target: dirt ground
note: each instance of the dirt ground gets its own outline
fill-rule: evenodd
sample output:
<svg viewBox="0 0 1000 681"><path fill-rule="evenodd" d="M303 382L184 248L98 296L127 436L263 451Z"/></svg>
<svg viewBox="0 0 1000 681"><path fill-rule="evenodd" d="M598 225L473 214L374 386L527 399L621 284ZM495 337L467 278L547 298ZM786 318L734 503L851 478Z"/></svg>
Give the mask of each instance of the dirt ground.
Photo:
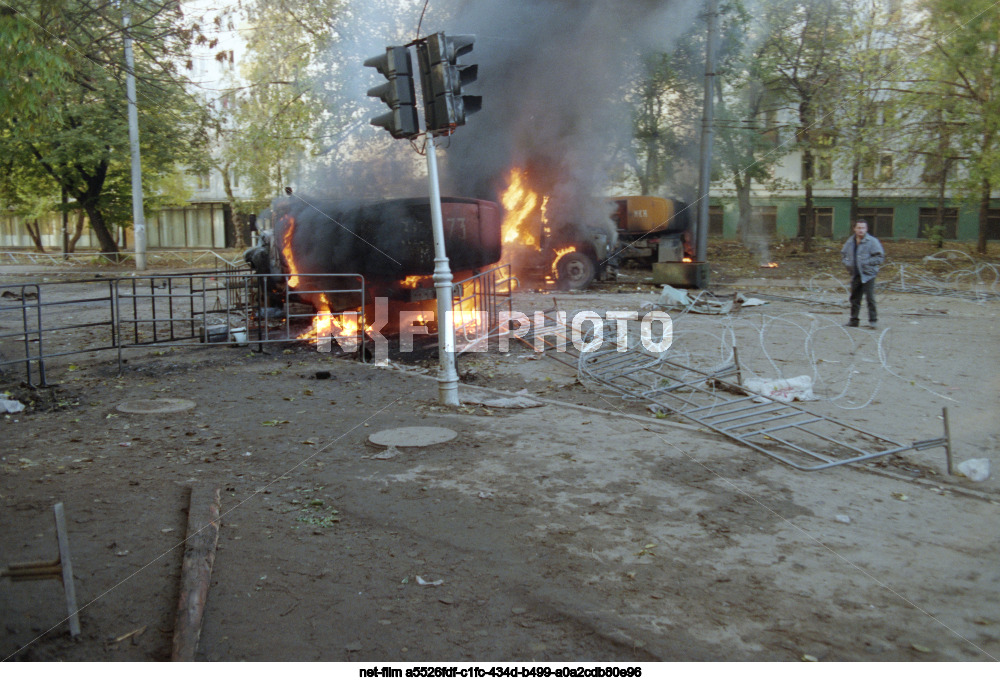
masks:
<svg viewBox="0 0 1000 681"><path fill-rule="evenodd" d="M956 460L989 458L993 473L984 483L947 475L940 446L858 466L805 473L684 422L653 416L646 406L581 384L574 369L520 347L460 357L461 395L479 400L522 391L542 404L531 408L439 405L433 356L376 367L298 345L261 354L244 347L192 347L130 353L122 376L111 354L54 364L51 389L29 390L9 371L0 387L27 405L25 412L0 417L0 566L57 556L52 504L65 504L82 629L79 640L69 638L59 582L0 582L0 660L148 661L170 659L191 487L220 488L223 516L197 659L208 661L681 661L996 661L1000 654L1000 384L1000 302L898 292L880 295L880 329L844 329L843 290L815 279L823 256L784 253L778 270L759 270L749 258L715 256L712 291L724 299L737 291L769 301L728 315L674 314L675 350L694 363L716 363L736 344L746 372L764 377L811 375L818 398L807 408L904 442L940 438L947 406ZM577 293L519 292L515 309L642 310L660 295L643 271L629 271L616 283ZM406 426L439 426L458 433L448 444L386 452L366 442L373 432ZM165 414L129 414L115 408L124 401L159 398L191 399L193 409ZM19 271L2 282L34 276Z"/></svg>

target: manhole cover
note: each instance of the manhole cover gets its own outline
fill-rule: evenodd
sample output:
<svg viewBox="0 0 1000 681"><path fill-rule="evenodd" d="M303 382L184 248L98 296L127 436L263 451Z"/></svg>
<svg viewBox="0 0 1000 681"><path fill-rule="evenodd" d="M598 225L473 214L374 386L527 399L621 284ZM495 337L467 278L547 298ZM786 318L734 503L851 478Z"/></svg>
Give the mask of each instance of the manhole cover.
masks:
<svg viewBox="0 0 1000 681"><path fill-rule="evenodd" d="M169 413L183 411L190 409L196 406L195 402L187 399L171 398L159 398L155 399L139 399L129 400L121 403L117 406L117 410L127 413L140 414L152 414Z"/></svg>
<svg viewBox="0 0 1000 681"><path fill-rule="evenodd" d="M381 446L412 447L424 447L451 441L457 437L456 431L440 427L405 427L380 431L372 434L369 438L370 443Z"/></svg>

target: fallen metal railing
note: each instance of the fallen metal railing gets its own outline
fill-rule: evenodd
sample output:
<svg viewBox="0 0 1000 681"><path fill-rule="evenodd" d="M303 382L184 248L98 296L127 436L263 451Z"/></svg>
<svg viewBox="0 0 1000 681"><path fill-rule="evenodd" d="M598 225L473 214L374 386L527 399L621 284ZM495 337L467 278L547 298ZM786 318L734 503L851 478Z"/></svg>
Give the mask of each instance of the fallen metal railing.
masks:
<svg viewBox="0 0 1000 681"><path fill-rule="evenodd" d="M72 638L79 637L81 632L75 589L64 506L61 501L53 506L55 521L58 555L57 559L11 564L5 569L0 571L0 578L6 577L15 582L56 579L62 582L67 611L67 620Z"/></svg>
<svg viewBox="0 0 1000 681"><path fill-rule="evenodd" d="M676 415L799 470L815 471L905 452L943 446L950 463L952 455L947 410L944 437L906 444L811 411L791 402L783 402L768 396L749 392L741 385L740 368L737 360L726 366L707 371L669 360L669 351L659 355L650 354L637 342L620 351L613 338L590 352L576 348L554 309L543 313L547 323L540 335L535 327L520 340L543 350L547 356L577 369L579 378L584 385L598 386L621 397L644 402L665 414Z"/></svg>

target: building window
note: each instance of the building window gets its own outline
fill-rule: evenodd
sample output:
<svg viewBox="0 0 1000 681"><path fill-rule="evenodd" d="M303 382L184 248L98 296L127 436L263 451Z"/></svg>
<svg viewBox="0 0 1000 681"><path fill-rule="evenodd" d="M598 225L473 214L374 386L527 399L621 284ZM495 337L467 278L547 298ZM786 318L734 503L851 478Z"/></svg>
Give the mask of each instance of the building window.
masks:
<svg viewBox="0 0 1000 681"><path fill-rule="evenodd" d="M210 188L210 177L209 173L198 173L197 176L197 190L206 190Z"/></svg>
<svg viewBox="0 0 1000 681"><path fill-rule="evenodd" d="M815 221L815 237L833 238L833 225L834 211L833 207L814 207ZM806 212L804 207L800 207L799 212L799 237L804 236L806 221Z"/></svg>
<svg viewBox="0 0 1000 681"><path fill-rule="evenodd" d="M938 223L936 208L919 208L918 238L930 238L934 236L933 231L934 226ZM958 208L945 208L943 212L943 217L942 221L944 230L942 237L946 239L956 239L957 234Z"/></svg>
<svg viewBox="0 0 1000 681"><path fill-rule="evenodd" d="M986 236L987 240L1000 240L1000 208L993 208L988 210L987 217L987 231Z"/></svg>
<svg viewBox="0 0 1000 681"><path fill-rule="evenodd" d="M779 133L777 119L777 112L773 109L767 109L758 114L758 124L757 128L760 133L760 139L764 148L772 148L778 145L779 141Z"/></svg>
<svg viewBox="0 0 1000 681"><path fill-rule="evenodd" d="M826 153L813 153L813 180L819 182L828 182L833 180L833 166L831 154ZM805 159L803 155L801 173L802 178L806 177Z"/></svg>
<svg viewBox="0 0 1000 681"><path fill-rule="evenodd" d="M711 205L709 208L708 223L708 235L713 236L722 237L724 229L724 208L720 205Z"/></svg>
<svg viewBox="0 0 1000 681"><path fill-rule="evenodd" d="M875 183L891 181L893 174L893 154L883 153L874 158L866 160L862 165L860 175L863 182Z"/></svg>
<svg viewBox="0 0 1000 681"><path fill-rule="evenodd" d="M894 209L890 207L875 207L863 208L859 207L858 212L858 219L863 220L869 225L869 233L878 238L891 238L893 234Z"/></svg>
<svg viewBox="0 0 1000 681"><path fill-rule="evenodd" d="M231 171L230 175L231 181L231 188L239 188L239 174L235 171Z"/></svg>
<svg viewBox="0 0 1000 681"><path fill-rule="evenodd" d="M751 234L758 235L775 236L776 232L777 218L777 206L755 206L752 211L751 218Z"/></svg>

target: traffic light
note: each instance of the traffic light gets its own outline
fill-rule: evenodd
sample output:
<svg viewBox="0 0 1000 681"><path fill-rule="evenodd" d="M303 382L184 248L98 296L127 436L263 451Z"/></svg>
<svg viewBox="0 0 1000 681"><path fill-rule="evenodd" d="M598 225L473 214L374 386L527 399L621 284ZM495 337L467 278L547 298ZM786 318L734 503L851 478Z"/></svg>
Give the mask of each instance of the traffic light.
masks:
<svg viewBox="0 0 1000 681"><path fill-rule="evenodd" d="M459 57L472 51L475 35L447 36L443 33L435 33L417 45L418 57L420 65L426 127L429 132L448 129L465 123L467 116L480 110L482 105L482 97L462 94L462 88L476 80L478 72L478 65L460 65L456 63Z"/></svg>
<svg viewBox="0 0 1000 681"><path fill-rule="evenodd" d="M364 62L365 66L376 68L389 81L367 91L368 96L378 97L393 110L371 119L371 124L385 129L395 138L413 138L419 134L419 130L415 100L415 92L411 58L407 48L400 46L387 47L385 54L370 58Z"/></svg>

